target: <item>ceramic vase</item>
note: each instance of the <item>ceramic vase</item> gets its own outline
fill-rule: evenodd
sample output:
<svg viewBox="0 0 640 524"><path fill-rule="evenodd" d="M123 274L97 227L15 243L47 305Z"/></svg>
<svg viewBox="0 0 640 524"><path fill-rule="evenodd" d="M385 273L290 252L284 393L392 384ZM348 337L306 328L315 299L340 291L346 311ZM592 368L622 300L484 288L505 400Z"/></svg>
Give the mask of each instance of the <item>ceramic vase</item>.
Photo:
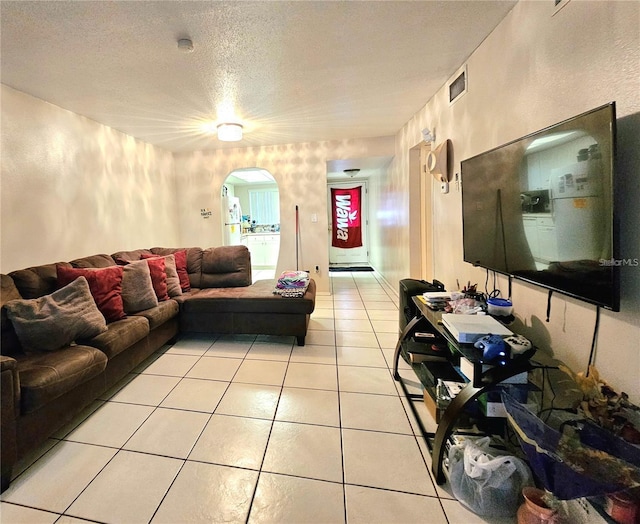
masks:
<svg viewBox="0 0 640 524"><path fill-rule="evenodd" d="M561 522L557 510L549 507L544 501L545 491L532 487L526 487L522 490L525 501L519 508L517 514L517 520L518 524L555 524Z"/></svg>

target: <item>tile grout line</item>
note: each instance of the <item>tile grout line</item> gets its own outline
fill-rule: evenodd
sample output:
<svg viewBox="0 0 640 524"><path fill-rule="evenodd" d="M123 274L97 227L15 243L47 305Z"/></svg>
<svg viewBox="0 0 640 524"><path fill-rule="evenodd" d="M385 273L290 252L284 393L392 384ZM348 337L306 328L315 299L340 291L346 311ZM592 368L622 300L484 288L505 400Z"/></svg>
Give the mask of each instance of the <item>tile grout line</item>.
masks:
<svg viewBox="0 0 640 524"><path fill-rule="evenodd" d="M260 465L259 466L257 478L247 510L247 515L245 520L245 524L248 524L250 518L257 493L259 484L262 476L264 464L275 424L276 418L282 395L286 378L291 361L291 357L293 353L293 344L297 343L294 340L290 348L289 357L282 380L278 397L271 422L271 423Z"/></svg>
<svg viewBox="0 0 640 524"><path fill-rule="evenodd" d="M230 387L231 381L230 381L221 396L208 418L197 437L194 441L189 451L184 458L180 467L166 489L164 494L160 499L148 522L153 520L178 478L188 461L188 459L206 429L222 399ZM175 387L164 398L160 404L166 400L166 399L185 378L188 373L204 358L208 350L212 348L219 339L219 337L217 337L187 371Z"/></svg>
<svg viewBox="0 0 640 524"><path fill-rule="evenodd" d="M338 418L340 442L341 465L342 481L343 507L343 515L345 524L348 522L348 513L346 487L346 474L344 448L344 439L342 421L342 414L340 380L339 372L337 347L337 335L335 313L335 299L333 305L334 328L336 377L336 382L338 409ZM333 286L334 283L332 278L331 283L332 292L334 291ZM336 296L334 292L332 296Z"/></svg>

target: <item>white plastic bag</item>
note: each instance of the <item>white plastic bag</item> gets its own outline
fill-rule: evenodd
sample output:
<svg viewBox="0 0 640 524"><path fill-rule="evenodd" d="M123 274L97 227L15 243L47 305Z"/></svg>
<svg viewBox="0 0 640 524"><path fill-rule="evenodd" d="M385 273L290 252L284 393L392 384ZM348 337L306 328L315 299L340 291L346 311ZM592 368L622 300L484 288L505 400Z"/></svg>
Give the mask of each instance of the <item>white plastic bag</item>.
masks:
<svg viewBox="0 0 640 524"><path fill-rule="evenodd" d="M527 464L519 458L500 454L500 452L489 447L490 438L486 437L475 441L468 439L463 440L460 445L452 446L449 455L449 477L454 496L472 511L479 515L493 517L506 517L516 515L523 487L533 485L531 472Z"/></svg>

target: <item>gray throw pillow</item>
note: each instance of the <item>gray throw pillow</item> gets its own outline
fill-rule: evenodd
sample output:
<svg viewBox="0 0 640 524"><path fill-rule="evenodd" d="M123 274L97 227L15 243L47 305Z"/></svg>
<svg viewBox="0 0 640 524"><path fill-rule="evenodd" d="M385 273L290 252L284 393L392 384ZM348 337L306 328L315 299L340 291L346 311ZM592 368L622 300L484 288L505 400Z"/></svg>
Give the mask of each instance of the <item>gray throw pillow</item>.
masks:
<svg viewBox="0 0 640 524"><path fill-rule="evenodd" d="M67 346L76 339L93 337L107 330L105 318L98 309L90 291L88 283L83 275L64 287L48 295L33 299L20 299L7 302L5 307L21 345L26 352L51 351Z"/></svg>
<svg viewBox="0 0 640 524"><path fill-rule="evenodd" d="M177 272L175 260L175 256L172 254L163 257L165 261L165 271L167 278L167 282L168 294L171 298L182 295L182 289L180 283L179 277Z"/></svg>
<svg viewBox="0 0 640 524"><path fill-rule="evenodd" d="M123 266L122 295L125 313L129 314L152 308L157 306L158 302L156 294L154 290L149 268L146 260L140 260Z"/></svg>

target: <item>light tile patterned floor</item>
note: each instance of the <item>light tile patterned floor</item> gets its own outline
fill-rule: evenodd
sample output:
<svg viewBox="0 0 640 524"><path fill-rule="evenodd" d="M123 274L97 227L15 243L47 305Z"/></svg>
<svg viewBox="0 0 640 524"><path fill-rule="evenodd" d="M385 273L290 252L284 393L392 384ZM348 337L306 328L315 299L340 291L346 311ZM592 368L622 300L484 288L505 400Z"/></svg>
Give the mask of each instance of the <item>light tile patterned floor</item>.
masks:
<svg viewBox="0 0 640 524"><path fill-rule="evenodd" d="M373 272L331 273L332 296L319 296L305 347L295 346L293 338L254 336L211 336L183 337L175 345L163 348L83 413L73 424L57 433L18 473L10 488L1 496L0 521L4 524L18 522L51 523L107 522L120 523L242 522L257 523L470 523L486 521L464 509L443 486L436 486L431 479L429 454L389 369L397 336L397 296ZM429 417L426 408L417 404L426 421Z"/></svg>

